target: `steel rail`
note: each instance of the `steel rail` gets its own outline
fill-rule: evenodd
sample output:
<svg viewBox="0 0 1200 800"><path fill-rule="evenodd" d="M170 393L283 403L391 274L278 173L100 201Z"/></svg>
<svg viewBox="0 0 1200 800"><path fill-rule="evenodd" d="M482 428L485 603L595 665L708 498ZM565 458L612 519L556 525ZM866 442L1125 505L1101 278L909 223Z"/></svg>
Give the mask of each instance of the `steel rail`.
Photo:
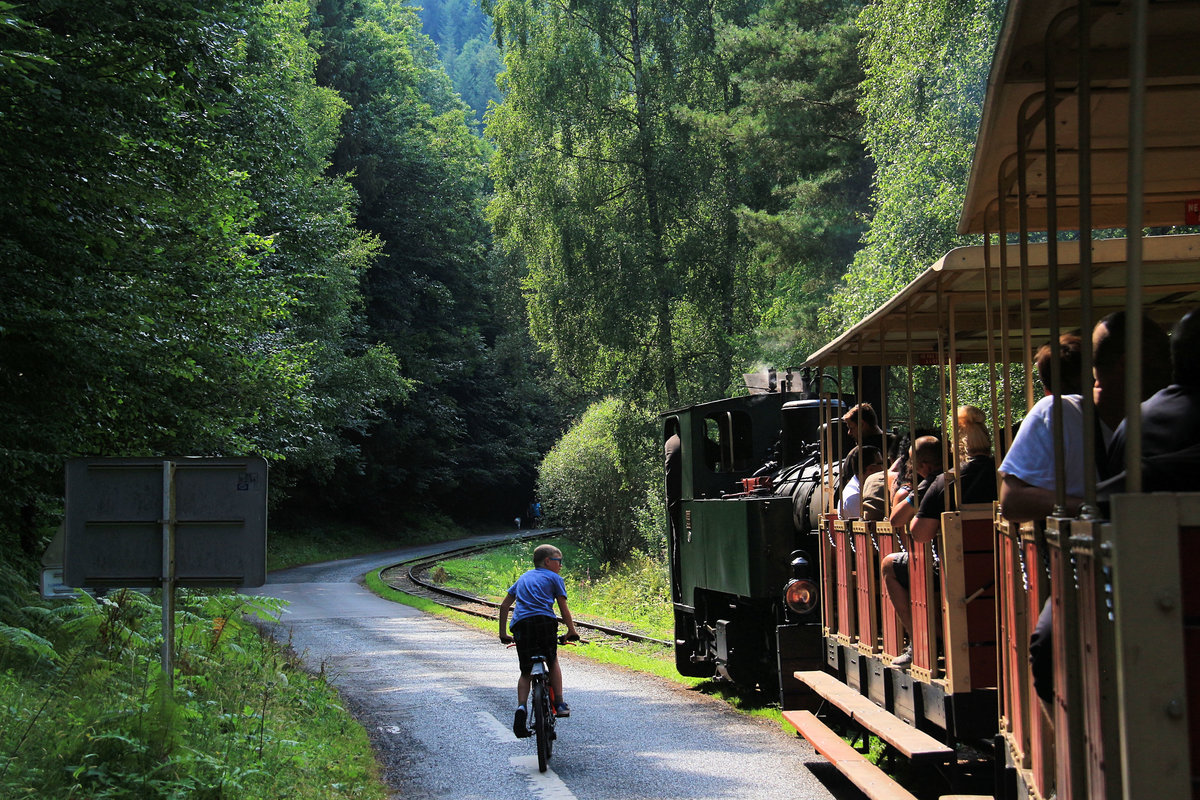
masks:
<svg viewBox="0 0 1200 800"><path fill-rule="evenodd" d="M409 580L428 591L498 610L500 604L471 594L443 587L417 576L419 572L446 558L460 557L501 546L513 540L487 543L451 550L398 563L380 570L380 575L389 570L407 567L406 574ZM592 630L632 641L656 644L663 646L674 646L672 642L612 627L575 619L575 627ZM442 603L442 605L464 613L485 618L496 619L495 615ZM517 540L544 538L553 535L558 531L541 531L513 538Z"/></svg>

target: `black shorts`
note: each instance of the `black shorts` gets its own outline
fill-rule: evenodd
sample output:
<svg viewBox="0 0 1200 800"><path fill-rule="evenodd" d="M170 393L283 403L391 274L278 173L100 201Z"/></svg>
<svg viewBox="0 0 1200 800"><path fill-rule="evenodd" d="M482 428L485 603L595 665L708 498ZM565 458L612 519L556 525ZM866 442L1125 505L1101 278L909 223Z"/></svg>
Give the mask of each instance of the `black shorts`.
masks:
<svg viewBox="0 0 1200 800"><path fill-rule="evenodd" d="M908 589L910 586L909 563L909 553L905 551L898 554L896 558L892 561L893 572L897 580L903 588Z"/></svg>
<svg viewBox="0 0 1200 800"><path fill-rule="evenodd" d="M526 617L513 624L510 628L516 643L521 675L530 675L532 668L532 657L536 655L545 656L547 668L555 662L557 654L558 621L555 617L541 616Z"/></svg>

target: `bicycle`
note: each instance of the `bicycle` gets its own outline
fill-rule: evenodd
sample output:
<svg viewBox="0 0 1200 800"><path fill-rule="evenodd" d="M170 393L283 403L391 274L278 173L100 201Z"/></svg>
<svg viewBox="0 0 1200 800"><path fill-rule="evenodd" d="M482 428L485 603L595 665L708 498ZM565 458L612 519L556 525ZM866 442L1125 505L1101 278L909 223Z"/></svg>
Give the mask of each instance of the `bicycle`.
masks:
<svg viewBox="0 0 1200 800"><path fill-rule="evenodd" d="M531 658L530 689L528 703L527 725L536 741L539 771L546 772L551 757L556 736L555 730L557 715L555 710L557 702L550 680L545 655L536 655ZM566 635L557 637L560 645L575 644L582 640L570 639Z"/></svg>

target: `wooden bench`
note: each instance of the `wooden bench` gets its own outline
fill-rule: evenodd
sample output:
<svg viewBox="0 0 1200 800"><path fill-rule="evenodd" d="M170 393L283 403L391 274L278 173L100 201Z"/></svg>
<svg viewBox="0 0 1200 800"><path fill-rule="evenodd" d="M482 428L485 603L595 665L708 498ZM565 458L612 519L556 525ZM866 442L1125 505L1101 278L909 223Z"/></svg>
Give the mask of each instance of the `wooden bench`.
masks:
<svg viewBox="0 0 1200 800"><path fill-rule="evenodd" d="M783 718L840 772L871 800L918 800L915 796L907 791L880 769L874 765L810 712L800 711L783 711Z"/></svg>
<svg viewBox="0 0 1200 800"><path fill-rule="evenodd" d="M835 706L856 724L882 739L915 764L948 763L955 759L954 749L907 724L827 673L820 671L795 672L796 678L810 687L821 697Z"/></svg>

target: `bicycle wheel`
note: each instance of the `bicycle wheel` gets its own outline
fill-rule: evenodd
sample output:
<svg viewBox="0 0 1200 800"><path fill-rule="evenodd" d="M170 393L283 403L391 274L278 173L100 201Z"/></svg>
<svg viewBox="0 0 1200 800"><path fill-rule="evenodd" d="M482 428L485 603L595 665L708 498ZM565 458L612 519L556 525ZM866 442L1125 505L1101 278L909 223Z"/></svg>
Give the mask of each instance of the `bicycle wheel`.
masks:
<svg viewBox="0 0 1200 800"><path fill-rule="evenodd" d="M547 764L551 756L552 746L552 729L551 712L547 687L540 683L535 685L531 704L534 716L534 725L537 748L539 771L543 772L547 771Z"/></svg>

